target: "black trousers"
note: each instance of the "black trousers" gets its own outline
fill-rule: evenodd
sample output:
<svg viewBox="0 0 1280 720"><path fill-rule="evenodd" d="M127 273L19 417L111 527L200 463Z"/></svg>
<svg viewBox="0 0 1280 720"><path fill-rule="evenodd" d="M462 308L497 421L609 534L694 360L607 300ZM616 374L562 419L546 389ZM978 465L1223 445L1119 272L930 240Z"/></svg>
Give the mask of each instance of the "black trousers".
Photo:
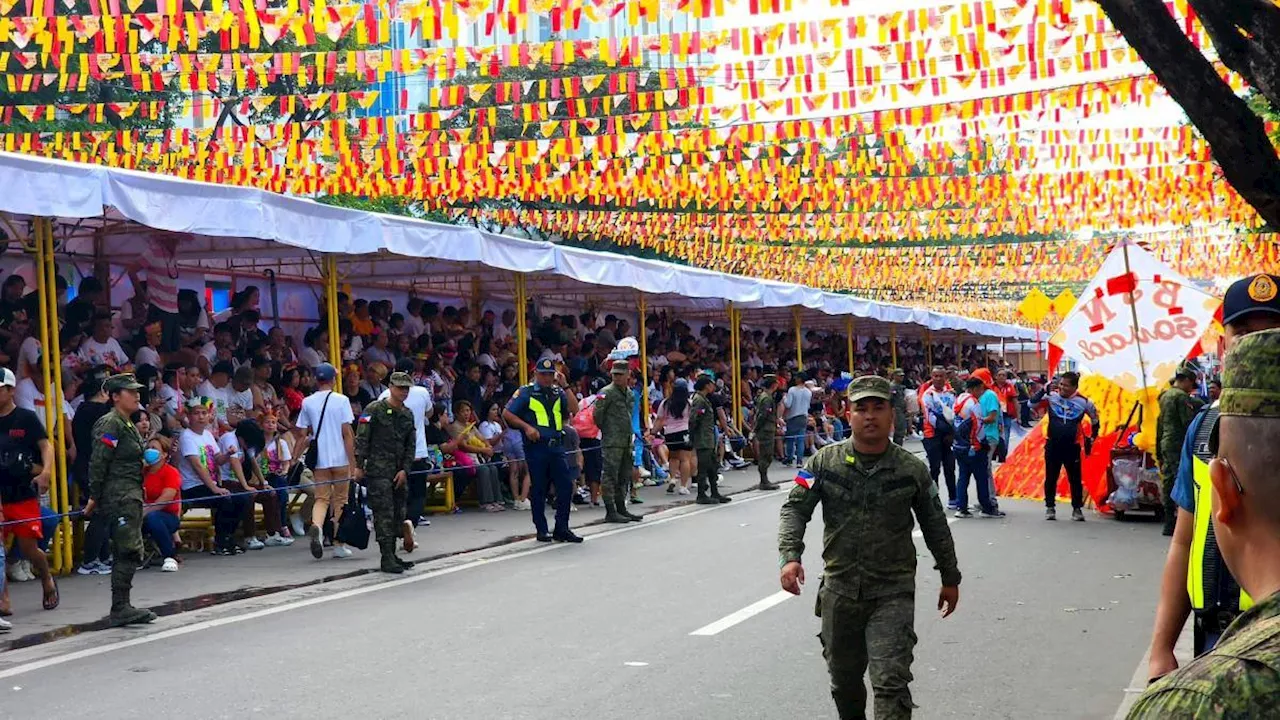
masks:
<svg viewBox="0 0 1280 720"><path fill-rule="evenodd" d="M1045 449L1045 504L1047 508L1055 508L1056 490L1061 471L1065 468L1070 487L1072 507L1077 510L1083 507L1082 465L1082 454L1080 445L1073 443L1054 443L1050 440Z"/></svg>
<svg viewBox="0 0 1280 720"><path fill-rule="evenodd" d="M951 436L939 437L938 436L923 439L923 444L927 457L931 479L936 487L941 472L945 479L946 487L949 500L954 501L956 497L956 461L953 453Z"/></svg>
<svg viewBox="0 0 1280 720"><path fill-rule="evenodd" d="M215 542L224 546L231 542L240 524L244 513L253 501L253 496L246 494L216 495L203 484L182 491L182 504L187 507L201 507L211 509L215 533Z"/></svg>
<svg viewBox="0 0 1280 720"><path fill-rule="evenodd" d="M407 482L407 496L405 518L411 521L415 527L420 523L425 511L427 496L427 478L430 474L428 470L429 466L425 459L419 459L412 462Z"/></svg>

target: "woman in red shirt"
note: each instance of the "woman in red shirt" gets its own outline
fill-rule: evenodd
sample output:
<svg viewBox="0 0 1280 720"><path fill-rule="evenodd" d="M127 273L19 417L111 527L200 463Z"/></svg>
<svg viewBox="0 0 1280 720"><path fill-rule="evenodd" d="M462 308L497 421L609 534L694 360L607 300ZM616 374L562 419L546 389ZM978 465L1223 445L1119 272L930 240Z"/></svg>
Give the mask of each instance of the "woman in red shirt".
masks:
<svg viewBox="0 0 1280 720"><path fill-rule="evenodd" d="M143 483L144 497L143 534L152 538L163 557L162 572L177 572L178 566L174 537L180 523L180 500L181 480L178 472L168 461L172 441L166 430L150 440L144 453L144 478Z"/></svg>

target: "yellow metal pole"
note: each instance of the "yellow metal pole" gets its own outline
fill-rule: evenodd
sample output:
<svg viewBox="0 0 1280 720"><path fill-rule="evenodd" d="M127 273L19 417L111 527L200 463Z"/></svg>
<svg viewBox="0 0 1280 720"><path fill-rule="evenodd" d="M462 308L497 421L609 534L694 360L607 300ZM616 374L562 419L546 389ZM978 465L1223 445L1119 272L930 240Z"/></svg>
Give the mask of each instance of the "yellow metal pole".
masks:
<svg viewBox="0 0 1280 720"><path fill-rule="evenodd" d="M62 414L63 402L59 324L57 312L56 266L52 224L48 218L41 218L36 224L44 226L45 260L40 283L45 300L50 343L46 347L50 356L51 382L51 392L46 392L46 406L52 406L55 424L48 426L54 430L50 433L55 449L56 466L53 477L51 503L52 509L62 516L59 521L60 532L55 535L53 545L53 571L62 574L69 573L73 566L73 537L69 515L70 505L66 448L66 420Z"/></svg>
<svg viewBox="0 0 1280 720"><path fill-rule="evenodd" d="M800 308L796 307L793 310L793 321L796 345L797 367L797 372L803 372L804 368L803 361L802 336L800 314Z"/></svg>
<svg viewBox="0 0 1280 720"><path fill-rule="evenodd" d="M339 281L336 255L326 254L324 258L326 297L326 308L327 330L329 338L329 361L338 371L335 379L334 388L335 392L342 392L343 361L339 325L339 307L338 303Z"/></svg>
<svg viewBox="0 0 1280 720"><path fill-rule="evenodd" d="M853 376L856 372L855 366L856 344L856 340L854 334L854 325L852 316L846 316L846 331L847 343L848 363L850 375Z"/></svg>
<svg viewBox="0 0 1280 720"><path fill-rule="evenodd" d="M742 421L741 413L744 400L742 396L741 355L741 311L735 308L730 301L729 308L732 350L731 355L731 377L734 391L730 394L734 404L732 416L736 427L741 427Z"/></svg>
<svg viewBox="0 0 1280 720"><path fill-rule="evenodd" d="M638 322L639 360L642 386L641 390L642 406L640 415L642 431L647 429L650 404L648 362L647 347L647 303L645 294L642 292L638 294Z"/></svg>
<svg viewBox="0 0 1280 720"><path fill-rule="evenodd" d="M515 273L516 324L517 356L519 367L519 380L522 386L529 382L529 373L527 351L527 300L526 277L524 273Z"/></svg>
<svg viewBox="0 0 1280 720"><path fill-rule="evenodd" d="M898 363L897 331L895 326L890 327L891 360L892 366L897 367Z"/></svg>

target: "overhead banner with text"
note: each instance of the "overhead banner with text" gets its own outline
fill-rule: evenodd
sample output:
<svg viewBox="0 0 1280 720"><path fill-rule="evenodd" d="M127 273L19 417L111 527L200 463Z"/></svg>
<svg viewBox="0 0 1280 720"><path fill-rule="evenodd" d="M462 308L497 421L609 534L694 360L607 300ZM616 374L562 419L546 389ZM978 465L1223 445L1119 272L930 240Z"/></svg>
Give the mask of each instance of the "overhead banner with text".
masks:
<svg viewBox="0 0 1280 720"><path fill-rule="evenodd" d="M1120 243L1110 252L1098 273L1050 339L1049 364L1053 368L1064 355L1075 360L1129 392L1162 389L1209 328L1220 303L1220 299L1198 288L1185 278L1164 265L1139 245Z"/></svg>

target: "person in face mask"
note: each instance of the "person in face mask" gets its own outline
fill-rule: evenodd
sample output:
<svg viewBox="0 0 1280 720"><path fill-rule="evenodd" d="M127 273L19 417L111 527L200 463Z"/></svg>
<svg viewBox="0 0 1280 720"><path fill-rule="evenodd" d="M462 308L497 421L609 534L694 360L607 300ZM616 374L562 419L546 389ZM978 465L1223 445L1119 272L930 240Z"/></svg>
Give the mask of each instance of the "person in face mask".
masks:
<svg viewBox="0 0 1280 720"><path fill-rule="evenodd" d="M153 540L163 559L162 572L176 572L179 567L176 554L174 536L178 529L180 520L180 497L181 481L178 471L169 462L172 438L168 431L163 431L149 441L143 453L144 494L143 525L144 534Z"/></svg>

